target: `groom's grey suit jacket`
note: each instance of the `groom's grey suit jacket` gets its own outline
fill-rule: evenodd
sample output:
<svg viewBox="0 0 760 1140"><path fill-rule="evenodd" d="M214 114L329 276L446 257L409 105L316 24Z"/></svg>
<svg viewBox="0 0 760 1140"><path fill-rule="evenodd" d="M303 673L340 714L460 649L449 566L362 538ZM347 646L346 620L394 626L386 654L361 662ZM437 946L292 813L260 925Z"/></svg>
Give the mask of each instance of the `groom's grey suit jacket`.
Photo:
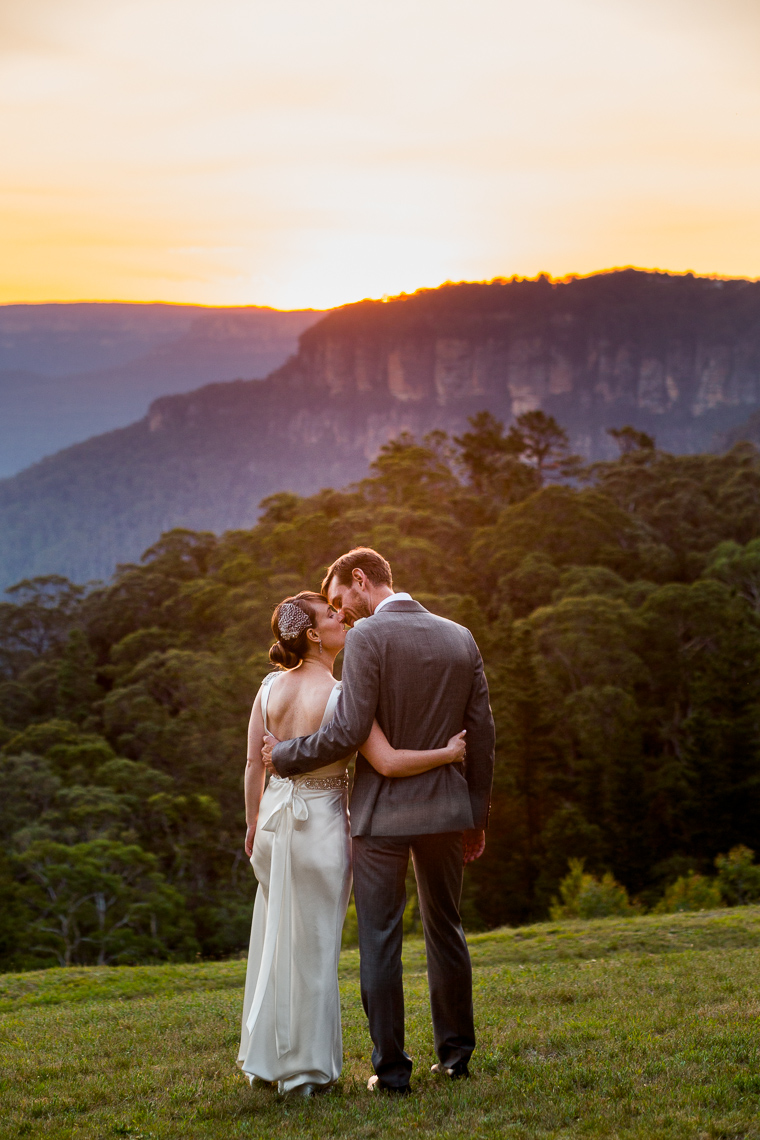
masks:
<svg viewBox="0 0 760 1140"><path fill-rule="evenodd" d="M375 716L390 742L395 748L426 749L443 747L451 736L466 728L467 755L465 765L445 765L419 775L401 779L381 777L360 753L357 759L351 806L351 831L354 836L406 836L485 828L488 819L494 760L494 726L480 652L469 630L453 622L434 615L413 600L388 601L376 614L358 623L346 636L341 694L332 721L315 734L276 744L272 760L279 775L291 777L331 764L354 752L368 738Z"/></svg>

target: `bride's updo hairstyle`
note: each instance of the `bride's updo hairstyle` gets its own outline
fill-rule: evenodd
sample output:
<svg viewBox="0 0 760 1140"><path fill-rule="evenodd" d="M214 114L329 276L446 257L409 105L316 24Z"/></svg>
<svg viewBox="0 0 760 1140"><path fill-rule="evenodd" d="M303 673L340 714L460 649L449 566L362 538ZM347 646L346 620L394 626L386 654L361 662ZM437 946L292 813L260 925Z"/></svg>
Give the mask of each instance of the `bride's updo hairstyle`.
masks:
<svg viewBox="0 0 760 1140"><path fill-rule="evenodd" d="M296 668L308 653L309 645L308 630L317 628L317 607L326 603L322 594L310 591L303 591L296 595L285 599L277 605L274 611L271 624L273 633L276 639L269 652L270 661L279 668L286 670Z"/></svg>

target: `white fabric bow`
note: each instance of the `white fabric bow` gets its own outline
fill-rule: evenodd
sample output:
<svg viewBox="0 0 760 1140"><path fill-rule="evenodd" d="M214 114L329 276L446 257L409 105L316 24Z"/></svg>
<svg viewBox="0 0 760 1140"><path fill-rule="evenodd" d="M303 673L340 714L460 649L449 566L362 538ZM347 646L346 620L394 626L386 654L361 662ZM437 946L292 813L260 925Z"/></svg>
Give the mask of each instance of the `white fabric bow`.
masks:
<svg viewBox="0 0 760 1140"><path fill-rule="evenodd" d="M247 1023L249 1034L253 1032L262 1007L275 959L277 963L275 974L275 1041L278 1059L291 1049L291 970L292 909L291 890L291 840L296 821L305 822L309 815L307 805L292 779L273 776L269 784L270 799L274 799L273 807L265 821L258 824L263 830L274 834L272 850L266 929L260 969Z"/></svg>

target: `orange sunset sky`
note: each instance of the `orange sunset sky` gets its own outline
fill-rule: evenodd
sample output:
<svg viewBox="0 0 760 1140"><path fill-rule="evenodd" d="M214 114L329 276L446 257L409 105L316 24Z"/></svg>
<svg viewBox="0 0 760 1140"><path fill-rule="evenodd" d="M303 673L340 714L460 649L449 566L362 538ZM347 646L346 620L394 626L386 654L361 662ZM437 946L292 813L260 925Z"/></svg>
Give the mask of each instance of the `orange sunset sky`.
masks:
<svg viewBox="0 0 760 1140"><path fill-rule="evenodd" d="M111 299L322 307L453 280L548 273L558 276L626 265L760 277L760 1L754 0L202 0L0 0L0 301Z"/></svg>

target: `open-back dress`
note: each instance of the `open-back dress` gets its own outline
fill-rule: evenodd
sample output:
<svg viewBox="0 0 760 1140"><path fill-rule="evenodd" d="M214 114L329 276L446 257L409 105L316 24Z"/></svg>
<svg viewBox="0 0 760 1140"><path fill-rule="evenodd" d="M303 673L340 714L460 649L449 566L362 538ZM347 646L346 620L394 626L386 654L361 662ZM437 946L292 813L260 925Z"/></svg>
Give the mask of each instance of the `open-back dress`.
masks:
<svg viewBox="0 0 760 1140"><path fill-rule="evenodd" d="M255 900L246 981L238 1065L250 1080L277 1081L280 1093L291 1093L305 1085L324 1087L336 1081L342 1068L342 1035L337 971L343 925L351 890L351 862L348 811L347 759L293 779L272 776L261 799L251 861L259 885ZM265 731L269 731L266 712L270 689L281 673L272 673L261 684L261 710ZM341 688L336 681L324 711L321 728L332 718Z"/></svg>

